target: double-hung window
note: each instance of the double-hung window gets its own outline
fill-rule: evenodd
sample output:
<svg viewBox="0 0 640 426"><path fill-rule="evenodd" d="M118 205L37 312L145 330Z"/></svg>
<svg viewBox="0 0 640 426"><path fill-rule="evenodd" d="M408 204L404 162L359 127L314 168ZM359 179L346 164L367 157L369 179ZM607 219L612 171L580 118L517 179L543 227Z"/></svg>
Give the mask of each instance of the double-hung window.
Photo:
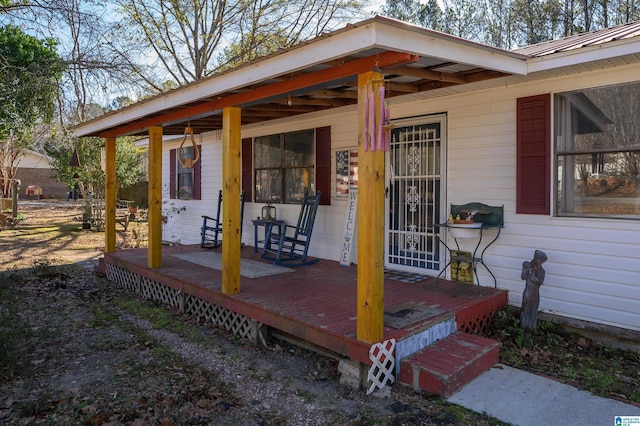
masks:
<svg viewBox="0 0 640 426"><path fill-rule="evenodd" d="M556 211L559 216L580 216L640 219L640 82L600 87L556 94L554 100L554 122L556 178Z"/></svg>
<svg viewBox="0 0 640 426"><path fill-rule="evenodd" d="M193 199L194 191L194 168L184 168L179 160L177 163L177 187L176 194L178 199ZM194 148L191 146L187 147L183 147L181 153L183 157L192 159L195 158L194 153Z"/></svg>
<svg viewBox="0 0 640 426"><path fill-rule="evenodd" d="M255 198L257 202L276 203L299 203L305 192L315 193L314 141L315 137L314 129L259 137L254 139L254 170Z"/></svg>

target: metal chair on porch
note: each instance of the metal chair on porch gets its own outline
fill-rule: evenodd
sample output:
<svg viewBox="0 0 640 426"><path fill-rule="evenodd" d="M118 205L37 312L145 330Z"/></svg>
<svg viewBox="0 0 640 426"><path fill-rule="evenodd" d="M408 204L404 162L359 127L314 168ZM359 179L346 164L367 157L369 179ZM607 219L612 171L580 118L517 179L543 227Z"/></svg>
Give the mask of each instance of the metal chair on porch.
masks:
<svg viewBox="0 0 640 426"><path fill-rule="evenodd" d="M221 239L219 238L222 233L222 224L220 219L222 204L222 189L219 193L216 213L215 218L209 216L203 215L203 222L201 230L201 248L215 248L221 245L222 243ZM244 207L245 195L243 191L240 198L241 206L241 213L240 230L242 233L242 227L244 212Z"/></svg>
<svg viewBox="0 0 640 426"><path fill-rule="evenodd" d="M302 202L296 226L283 224L279 226L270 226L267 233L267 240L263 251L262 258L274 260L274 264L292 266L299 266L308 265L316 262L320 259L308 259L307 255L310 243L318 206L322 194L318 191L315 195L310 195L306 192ZM291 235L287 236L287 230Z"/></svg>

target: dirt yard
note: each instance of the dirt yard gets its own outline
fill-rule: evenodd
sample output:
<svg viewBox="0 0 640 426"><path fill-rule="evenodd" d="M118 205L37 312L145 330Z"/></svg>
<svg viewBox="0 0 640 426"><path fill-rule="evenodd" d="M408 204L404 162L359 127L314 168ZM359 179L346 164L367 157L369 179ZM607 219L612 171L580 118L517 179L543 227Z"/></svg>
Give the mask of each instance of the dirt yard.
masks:
<svg viewBox="0 0 640 426"><path fill-rule="evenodd" d="M497 425L501 422L397 385L369 396L340 384L335 360L277 341L269 342L268 347L255 346L223 331L203 326L196 321L139 298L116 287L93 273L93 266L104 245L104 234L81 229L81 204L43 202L21 206L19 226L0 231L0 424L139 425L328 425L418 424L423 425ZM145 245L145 224L133 223L125 234L118 225L118 247Z"/></svg>

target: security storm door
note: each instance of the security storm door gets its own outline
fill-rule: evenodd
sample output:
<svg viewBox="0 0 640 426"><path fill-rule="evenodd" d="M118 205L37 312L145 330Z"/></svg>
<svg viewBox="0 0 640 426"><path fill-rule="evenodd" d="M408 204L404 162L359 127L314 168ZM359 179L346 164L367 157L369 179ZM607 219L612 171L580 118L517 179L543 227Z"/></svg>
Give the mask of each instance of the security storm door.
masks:
<svg viewBox="0 0 640 426"><path fill-rule="evenodd" d="M443 164L445 116L424 118L419 123L403 122L396 122L391 137L391 144L387 162L388 187L386 200L388 215L386 235L386 244L387 250L385 268L424 273L440 270L440 259L438 242L432 225L439 223L442 216L442 198L444 185L441 165Z"/></svg>

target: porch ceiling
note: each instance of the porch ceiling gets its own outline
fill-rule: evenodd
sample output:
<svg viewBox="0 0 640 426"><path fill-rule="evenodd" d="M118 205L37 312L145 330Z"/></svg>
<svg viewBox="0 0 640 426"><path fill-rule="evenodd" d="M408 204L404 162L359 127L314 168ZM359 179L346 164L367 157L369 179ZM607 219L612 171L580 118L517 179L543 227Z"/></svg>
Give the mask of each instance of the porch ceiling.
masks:
<svg viewBox="0 0 640 426"><path fill-rule="evenodd" d="M196 134L222 128L222 109L229 106L242 107L242 125L246 125L357 104L357 75L363 72L380 69L384 74L387 96L394 97L502 77L513 72L520 73L519 66L528 57L497 49L386 18L376 17L246 65L138 103L74 127L77 136L91 136L112 137L127 135L147 135L149 126L162 125L164 135L182 135L188 122Z"/></svg>

